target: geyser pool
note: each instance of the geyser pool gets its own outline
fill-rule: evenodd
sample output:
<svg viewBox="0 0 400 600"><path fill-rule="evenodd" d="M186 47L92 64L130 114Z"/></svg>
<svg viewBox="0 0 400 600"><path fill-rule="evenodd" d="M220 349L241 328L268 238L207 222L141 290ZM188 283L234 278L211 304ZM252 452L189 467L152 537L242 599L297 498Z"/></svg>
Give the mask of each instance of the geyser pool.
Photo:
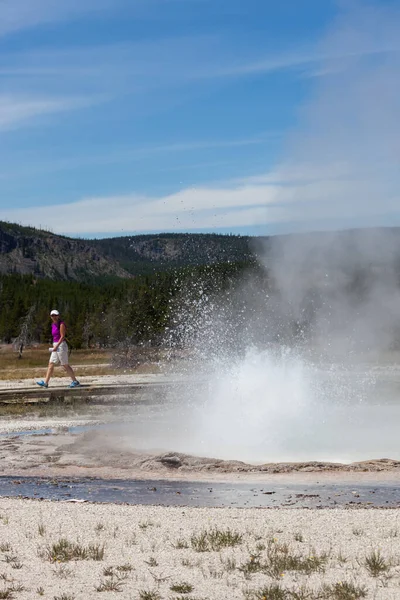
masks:
<svg viewBox="0 0 400 600"><path fill-rule="evenodd" d="M383 369L378 376L362 365L348 367L338 364L326 364L308 361L295 352L286 349L276 352L249 349L242 358L219 363L192 367L190 382L185 386L166 393L165 402L139 410L130 423L122 426L123 444L139 450L160 451L172 451L224 459L240 460L254 463L312 461L349 462L383 457L400 458L397 429L400 408L394 401L399 390L392 371Z"/></svg>

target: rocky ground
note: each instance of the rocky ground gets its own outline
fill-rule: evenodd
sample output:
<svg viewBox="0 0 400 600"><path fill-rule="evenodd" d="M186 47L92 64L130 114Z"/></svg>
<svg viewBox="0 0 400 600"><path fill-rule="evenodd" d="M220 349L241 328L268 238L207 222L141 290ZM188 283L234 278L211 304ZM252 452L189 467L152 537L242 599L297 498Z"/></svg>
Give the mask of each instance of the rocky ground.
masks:
<svg viewBox="0 0 400 600"><path fill-rule="evenodd" d="M355 600L362 598L377 600L396 600L400 599L400 510L301 510L208 509L78 504L0 499L1 561L0 597L24 600L41 597L53 600L73 600L117 598L131 600L282 600Z"/></svg>

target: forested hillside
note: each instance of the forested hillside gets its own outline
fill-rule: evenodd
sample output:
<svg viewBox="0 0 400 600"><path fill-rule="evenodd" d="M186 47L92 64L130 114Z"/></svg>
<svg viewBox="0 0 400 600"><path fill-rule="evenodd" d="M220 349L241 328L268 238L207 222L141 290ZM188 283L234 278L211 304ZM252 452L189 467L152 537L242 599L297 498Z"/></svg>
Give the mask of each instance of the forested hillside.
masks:
<svg viewBox="0 0 400 600"><path fill-rule="evenodd" d="M233 284L249 266L245 264L230 264L179 270L101 284L92 284L38 279L30 275L0 275L0 340L9 344L24 332L24 343L35 342L49 343L50 339L50 326L49 311L56 307L68 323L68 338L76 348L92 346L112 347L119 343L145 344L156 345L165 339L165 330L171 323L176 307L175 301L179 297L184 302L191 293L193 300L205 294L217 294Z"/></svg>
<svg viewBox="0 0 400 600"><path fill-rule="evenodd" d="M38 278L46 278L58 280L86 281L101 278L128 278L132 276L127 272L115 261L106 257L93 246L84 240L78 240L57 235L38 229L0 222L0 274L31 274Z"/></svg>
<svg viewBox="0 0 400 600"><path fill-rule="evenodd" d="M171 303L177 296L184 297L191 293L190 288L217 294L225 286L253 264L248 238L237 236L186 234L159 234L97 240L77 240L29 227L0 222L0 341L8 343L22 336L25 342L49 342L49 311L55 307L61 311L69 326L69 339L76 348L94 345L111 346L128 340L132 343L158 344L162 339L177 307Z"/></svg>
<svg viewBox="0 0 400 600"><path fill-rule="evenodd" d="M58 308L68 323L70 339L75 347L100 346L112 347L121 344L157 345L186 337L196 345L199 331L218 348L217 328L224 329L225 340L232 348L254 343L302 343L311 339L326 346L344 348L343 339L348 339L348 348L400 347L400 228L393 228L255 238L192 234L163 234L99 240L74 240L39 230L8 224L0 224L0 342L8 343L22 336L25 342L49 342L49 310Z"/></svg>
<svg viewBox="0 0 400 600"><path fill-rule="evenodd" d="M74 239L33 228L8 223L0 222L0 274L31 274L38 278L46 278L56 280L89 281L124 278L145 274L149 274L181 267L225 263L242 262L251 259L250 238L239 236L204 234L160 234L132 236L94 240Z"/></svg>
<svg viewBox="0 0 400 600"><path fill-rule="evenodd" d="M180 234L165 233L154 235L140 235L101 239L91 241L95 248L111 259L117 262L127 271L132 274L150 273L155 271L162 271L185 266L194 266L245 261L253 259L253 252L251 248L251 238L243 236L208 234Z"/></svg>

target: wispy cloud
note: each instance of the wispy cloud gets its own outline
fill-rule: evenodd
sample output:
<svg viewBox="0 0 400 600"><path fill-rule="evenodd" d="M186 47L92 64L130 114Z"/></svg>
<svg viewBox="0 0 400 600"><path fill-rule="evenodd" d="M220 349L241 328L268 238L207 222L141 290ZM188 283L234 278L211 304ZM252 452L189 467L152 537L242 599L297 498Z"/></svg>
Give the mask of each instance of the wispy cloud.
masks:
<svg viewBox="0 0 400 600"><path fill-rule="evenodd" d="M136 91L168 85L192 85L205 79L238 78L257 74L261 75L281 70L294 69L312 76L329 74L341 71L351 62L361 57L400 52L400 40L394 35L384 40L365 40L357 46L350 48L311 44L307 47L295 49L291 52L263 55L259 47L247 52L247 58L239 46L232 46L231 42L222 36L196 35L146 41L48 50L17 54L7 54L0 58L0 74L16 81L20 78L37 77L42 82L74 83L81 86L109 84L115 91L119 89Z"/></svg>
<svg viewBox="0 0 400 600"><path fill-rule="evenodd" d="M36 27L40 25L62 21L69 20L86 13L90 13L112 7L113 3L112 0L1 0L0 5L0 36L15 33L19 31Z"/></svg>
<svg viewBox="0 0 400 600"><path fill-rule="evenodd" d="M400 51L400 40L396 39L391 41L380 44L370 44L353 51L338 50L334 50L324 53L319 47L313 47L303 52L301 51L291 54L272 56L260 59L253 62L244 62L240 64L216 67L208 72L200 72L199 75L214 77L237 77L255 74L262 74L282 70L293 69L306 70L306 74L312 76L323 76L339 72L345 69L348 61L356 60L364 56L370 56L382 54L387 54ZM325 65L320 68L319 65Z"/></svg>
<svg viewBox="0 0 400 600"><path fill-rule="evenodd" d="M306 46L275 54L264 54L261 45L246 45L222 35L199 35L166 37L123 43L94 46L35 49L18 53L3 52L0 56L0 73L3 89L10 95L39 96L50 99L56 97L102 97L110 100L129 96L134 97L136 111L146 113L164 109L170 103L179 105L202 91L206 80L211 86L215 81L219 85L226 80L256 75L260 76L280 70L294 70L298 76L315 76L340 74L365 57L383 57L400 51L400 37L394 23L388 23L387 13L380 10L365 16L366 11L358 11L363 15L360 23L347 15L321 43L310 43ZM143 0L132 0L133 4L120 0L1 0L0 5L0 35L45 23L61 21L83 16L97 10L112 9L121 2L124 8L143 5ZM385 35L381 33L380 22L384 23ZM375 31L370 28L374 18L376 22ZM153 9L158 4L153 0Z"/></svg>
<svg viewBox="0 0 400 600"><path fill-rule="evenodd" d="M127 101L128 97L135 101L135 114L147 114L163 110L171 106L179 105L201 92L201 85L193 83L193 72L198 64L212 60L213 53L217 50L218 42L214 36L194 36L129 43L110 44L101 46L71 47L16 53L1 53L0 58L0 75L3 89L9 95L37 96L53 98L74 96L96 98L100 101Z"/></svg>
<svg viewBox="0 0 400 600"><path fill-rule="evenodd" d="M117 94L136 93L145 103L165 103L168 91L209 78L239 77L281 69L293 68L319 75L312 80L313 90L300 113L297 127L287 139L283 160L273 170L217 186L190 187L171 194L158 197L134 193L123 196L91 197L52 207L0 211L0 218L47 226L56 231L73 234L128 231L214 229L297 223L331 223L340 220L355 223L385 215L389 223L400 211L400 10L384 8L373 9L359 8L341 15L320 43L302 52L264 58L253 56L239 62L233 50L225 51L221 40L214 37L179 38L129 44L0 57L0 71L7 75L8 95L0 97L0 128L17 126L49 113L77 108L76 98L94 98L106 93ZM131 151L114 149L107 154L55 161L53 168L73 168L83 160L85 164L106 164L164 152L183 152L199 149L258 143L255 137L233 140L210 140L156 145Z"/></svg>
<svg viewBox="0 0 400 600"><path fill-rule="evenodd" d="M13 55L3 49L0 56L0 74L3 92L0 96L0 129L4 131L29 125L40 117L82 108L97 102L101 99L99 94L95 95L92 90L77 85L69 86L46 85L43 77L51 75L45 65L31 63L32 51ZM52 24L90 15L115 7L120 0L0 0L0 38L43 25ZM58 76L62 80L65 74L58 72L58 66L54 64L54 76ZM74 77L78 76L75 70Z"/></svg>
<svg viewBox="0 0 400 600"><path fill-rule="evenodd" d="M198 229L210 229L292 223L303 224L340 222L352 224L377 221L384 215L387 225L400 217L400 58L398 53L383 53L370 60L350 58L346 69L327 77L315 79L314 91L303 108L297 129L288 137L284 159L274 170L246 180L237 180L225 185L183 189L176 193L159 197L134 194L124 196L88 198L54 208L40 207L33 209L1 211L0 218L46 225L57 231L73 233ZM363 48L375 44L377 24L382 39L389 39L398 31L400 40L400 12L394 9L390 11L356 11L344 16L329 33L321 46L328 55L339 45L349 57L361 39Z"/></svg>
<svg viewBox="0 0 400 600"><path fill-rule="evenodd" d="M90 104L89 99L85 98L50 98L30 97L6 95L0 95L0 131L13 129L30 124L39 117L72 110L84 107Z"/></svg>

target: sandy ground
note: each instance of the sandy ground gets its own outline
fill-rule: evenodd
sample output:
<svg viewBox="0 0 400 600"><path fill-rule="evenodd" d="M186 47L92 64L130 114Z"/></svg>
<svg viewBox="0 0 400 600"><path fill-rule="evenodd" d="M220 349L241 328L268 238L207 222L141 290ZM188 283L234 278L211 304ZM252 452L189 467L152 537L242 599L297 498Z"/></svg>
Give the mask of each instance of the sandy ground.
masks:
<svg viewBox="0 0 400 600"><path fill-rule="evenodd" d="M353 600L364 597L376 600L394 600L400 598L400 510L295 510L203 509L79 504L0 499L1 559L0 594L9 589L10 595L0 596L26 600L39 597L64 600L102 598L117 598L133 600L210 599L264 599L274 598ZM100 560L82 556L80 560L54 553L53 545L62 539L79 548L105 550ZM367 566L374 553L381 564L381 572L373 572ZM271 595L274 586L286 591L287 595ZM223 535L229 530L232 536Z"/></svg>

